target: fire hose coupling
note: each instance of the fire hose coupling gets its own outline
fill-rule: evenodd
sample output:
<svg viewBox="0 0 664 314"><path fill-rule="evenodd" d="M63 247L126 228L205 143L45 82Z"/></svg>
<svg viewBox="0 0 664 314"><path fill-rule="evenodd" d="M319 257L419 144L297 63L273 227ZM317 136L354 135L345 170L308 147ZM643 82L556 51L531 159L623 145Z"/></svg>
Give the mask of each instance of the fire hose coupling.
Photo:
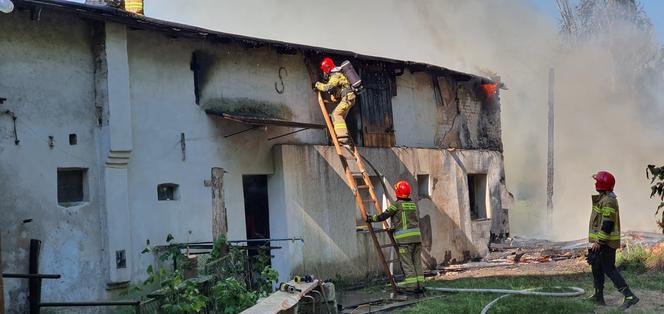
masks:
<svg viewBox="0 0 664 314"><path fill-rule="evenodd" d="M312 275L306 275L304 276L294 276L293 278L294 282L299 284L300 283L304 282L305 283L311 283L316 278Z"/></svg>
<svg viewBox="0 0 664 314"><path fill-rule="evenodd" d="M301 289L298 289L294 286L287 283L281 282L279 285L279 290L281 291L290 293L301 292Z"/></svg>

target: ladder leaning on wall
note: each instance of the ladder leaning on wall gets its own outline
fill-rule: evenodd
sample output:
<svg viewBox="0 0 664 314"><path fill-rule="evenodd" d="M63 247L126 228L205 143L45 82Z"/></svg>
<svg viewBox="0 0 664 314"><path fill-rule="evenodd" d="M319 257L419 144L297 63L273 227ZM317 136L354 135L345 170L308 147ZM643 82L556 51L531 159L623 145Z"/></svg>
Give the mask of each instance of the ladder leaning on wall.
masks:
<svg viewBox="0 0 664 314"><path fill-rule="evenodd" d="M392 232L387 221L382 222L383 228L379 229L374 229L372 223L366 222L367 215L367 207L375 209L376 214L382 213L382 209L375 195L374 188L358 150L355 145L351 145L351 149L342 148L338 141L328 112L326 108L320 92L318 92L318 101L337 154L340 159L346 177L347 183L354 195L357 204L377 252L381 263L390 285L394 293L398 293L398 288L389 266L390 262L400 262L398 256L398 248ZM394 249L395 260L386 260L384 251L385 247ZM389 244L382 244L379 242L376 233L385 232L389 240ZM351 158L347 158L344 154L344 150L348 151L353 154ZM351 169L354 164L356 169ZM362 197L368 195L368 198Z"/></svg>

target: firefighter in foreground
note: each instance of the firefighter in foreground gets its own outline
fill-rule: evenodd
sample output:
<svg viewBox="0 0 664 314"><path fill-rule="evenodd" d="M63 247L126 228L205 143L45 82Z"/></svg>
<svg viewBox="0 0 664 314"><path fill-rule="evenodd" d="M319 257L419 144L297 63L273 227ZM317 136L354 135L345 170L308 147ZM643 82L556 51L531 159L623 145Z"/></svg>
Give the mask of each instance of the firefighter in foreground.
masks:
<svg viewBox="0 0 664 314"><path fill-rule="evenodd" d="M589 298L593 301L601 305L605 305L603 290L604 288L605 275L609 277L615 286L624 296L624 300L621 309L626 309L638 302L639 298L634 295L623 278L618 271L615 266L616 249L620 248L620 222L618 202L616 196L613 192L615 184L615 177L610 173L605 171L601 171L592 176L596 182L595 186L598 193L600 194L592 196L592 209L589 226L589 241L592 245L588 257L588 261L592 268L592 273L594 280L594 294Z"/></svg>
<svg viewBox="0 0 664 314"><path fill-rule="evenodd" d="M313 88L317 91L330 93L335 103L338 103L332 113L333 126L338 140L341 145L349 145L349 134L345 119L350 109L354 105L356 98L356 94L362 82L349 61L344 61L341 66L337 67L331 58L325 57L321 62L320 67L327 79L327 83L315 82Z"/></svg>
<svg viewBox="0 0 664 314"><path fill-rule="evenodd" d="M379 222L391 218L391 225L394 230L395 228L394 237L399 247L400 260L405 276L404 280L398 283L399 287L411 292L422 292L424 289L424 279L421 258L421 235L419 225L419 216L416 204L410 199L411 187L407 182L402 180L395 184L395 189L397 200L390 205L384 212L379 215L374 215L367 217L367 222Z"/></svg>

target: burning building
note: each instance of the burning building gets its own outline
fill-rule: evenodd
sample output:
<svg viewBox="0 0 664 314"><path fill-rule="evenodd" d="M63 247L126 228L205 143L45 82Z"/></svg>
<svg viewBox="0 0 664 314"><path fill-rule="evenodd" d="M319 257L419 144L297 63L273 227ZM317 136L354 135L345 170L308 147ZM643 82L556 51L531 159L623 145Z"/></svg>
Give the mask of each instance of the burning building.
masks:
<svg viewBox="0 0 664 314"><path fill-rule="evenodd" d="M428 64L362 55L350 52L240 36L157 20L116 9L61 1L16 0L14 13L0 15L0 97L7 99L0 107L6 114L0 121L0 147L2 268L6 272L27 272L29 239L42 240L40 272L63 274L59 281L44 281L43 300L88 300L112 298L115 288L144 279L146 267L155 261L141 252L147 243L160 246L168 233L181 242L210 241L222 234L229 239L288 239L272 252L272 265L284 279L295 273L314 273L323 278L362 278L382 272L376 254L344 178L339 160L329 142L311 82L320 78L317 64L323 56L352 61L366 85L348 118L349 129L361 152L392 182L403 178L412 184L422 220L424 257L427 267L485 256L489 243L509 236L508 210L512 199L505 186L501 135L499 95L491 79ZM5 281L5 293L11 309L19 309L28 297L24 282Z"/></svg>

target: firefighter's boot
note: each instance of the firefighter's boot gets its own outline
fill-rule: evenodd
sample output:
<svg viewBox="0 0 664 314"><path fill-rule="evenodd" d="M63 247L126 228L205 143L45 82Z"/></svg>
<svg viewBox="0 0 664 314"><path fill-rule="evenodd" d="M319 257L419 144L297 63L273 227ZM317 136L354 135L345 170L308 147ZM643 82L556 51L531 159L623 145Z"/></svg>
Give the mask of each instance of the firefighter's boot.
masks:
<svg viewBox="0 0 664 314"><path fill-rule="evenodd" d="M594 293L589 297L585 299L589 301L590 301L598 305L606 305L604 298L604 295L602 290L595 289Z"/></svg>
<svg viewBox="0 0 664 314"><path fill-rule="evenodd" d="M623 304L618 309L625 310L633 305L634 305L640 301L640 299L633 294L629 288L625 288L625 289L621 291L623 293L624 297Z"/></svg>

